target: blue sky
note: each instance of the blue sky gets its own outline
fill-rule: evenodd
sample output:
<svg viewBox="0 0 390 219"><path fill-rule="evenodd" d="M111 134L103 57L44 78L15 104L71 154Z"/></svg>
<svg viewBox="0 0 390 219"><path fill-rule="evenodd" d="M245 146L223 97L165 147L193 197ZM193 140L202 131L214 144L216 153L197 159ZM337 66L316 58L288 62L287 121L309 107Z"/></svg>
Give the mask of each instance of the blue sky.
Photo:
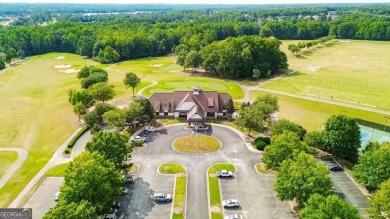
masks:
<svg viewBox="0 0 390 219"><path fill-rule="evenodd" d="M177 4L286 4L309 3L377 3L381 2L382 3L387 2L385 3L390 3L390 0L272 0L274 1L266 0L110 0L51 0L0 0L0 2L18 2L39 3L43 3L41 2L48 3L108 3L112 4L115 3L120 4L127 3L125 4L144 3L148 4L151 3Z"/></svg>

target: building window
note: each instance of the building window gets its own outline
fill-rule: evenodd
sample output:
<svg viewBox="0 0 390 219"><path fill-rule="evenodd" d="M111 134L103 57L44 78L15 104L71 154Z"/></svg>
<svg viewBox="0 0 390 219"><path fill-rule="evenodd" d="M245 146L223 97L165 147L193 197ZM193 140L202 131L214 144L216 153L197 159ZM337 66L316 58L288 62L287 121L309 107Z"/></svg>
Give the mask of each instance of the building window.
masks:
<svg viewBox="0 0 390 219"><path fill-rule="evenodd" d="M215 117L215 113L213 112L207 112L207 117Z"/></svg>
<svg viewBox="0 0 390 219"><path fill-rule="evenodd" d="M168 112L164 112L164 116L168 116Z"/></svg>

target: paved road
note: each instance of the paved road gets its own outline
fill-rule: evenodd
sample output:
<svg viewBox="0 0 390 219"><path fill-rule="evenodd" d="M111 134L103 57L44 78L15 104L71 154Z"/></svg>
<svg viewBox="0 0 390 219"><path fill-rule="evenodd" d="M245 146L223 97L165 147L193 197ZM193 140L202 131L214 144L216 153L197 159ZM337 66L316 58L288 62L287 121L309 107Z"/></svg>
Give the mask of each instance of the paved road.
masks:
<svg viewBox="0 0 390 219"><path fill-rule="evenodd" d="M0 151L13 151L19 154L19 156L17 160L13 163L1 178L0 181L0 188L2 188L14 174L23 164L27 158L28 156L28 151L22 148L0 148Z"/></svg>
<svg viewBox="0 0 390 219"><path fill-rule="evenodd" d="M209 211L206 178L206 172L209 167L216 163L226 162L235 164L239 166L240 172L250 179L256 178L261 182L261 177L254 172L253 168L254 164L259 162L260 156L258 153L254 153L247 149L245 144L239 135L227 128L212 125L206 134L217 138L221 141L223 146L221 150L217 152L205 154L184 154L174 151L171 146L173 140L184 135L190 135L193 130L184 129L185 125L171 126L159 131L148 145L147 149L142 153L133 156L133 161L141 165L141 169L136 180L146 181L151 185L157 185L161 183L161 178L155 177L145 177L150 176L155 176L157 168L161 163L172 162L179 163L187 168L188 174L187 215L187 219L204 219L209 217ZM285 202L280 202L275 195L268 195L264 196L263 190L268 191L268 194L273 194L272 188L273 182L268 183L267 187L260 187L254 183L249 187L242 187L246 180L240 179L240 191L244 190L245 195L247 200L258 200L258 203L274 203L274 205L247 205L245 211L249 218L258 219L256 212L261 211L264 219L273 217L265 217L268 215L273 215L281 209L288 209L288 204ZM141 212L152 212L155 210L149 204ZM130 208L134 209L140 204L135 200L130 203ZM253 192L259 193L253 198ZM146 218L153 218L146 214Z"/></svg>

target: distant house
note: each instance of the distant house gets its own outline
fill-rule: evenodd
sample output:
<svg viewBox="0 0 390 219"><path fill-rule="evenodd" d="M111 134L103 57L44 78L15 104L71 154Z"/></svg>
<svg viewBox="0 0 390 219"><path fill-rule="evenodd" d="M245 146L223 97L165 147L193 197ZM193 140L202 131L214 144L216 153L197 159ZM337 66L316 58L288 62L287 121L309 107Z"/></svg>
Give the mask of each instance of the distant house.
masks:
<svg viewBox="0 0 390 219"><path fill-rule="evenodd" d="M193 91L175 91L172 93L154 93L149 99L155 110L156 116L161 117L165 117L184 118L188 121L189 125L196 126L203 125L207 118L215 118L222 117L226 116L225 106L228 101L232 98L229 94L225 93L219 93L216 91L203 91L198 87L193 87Z"/></svg>

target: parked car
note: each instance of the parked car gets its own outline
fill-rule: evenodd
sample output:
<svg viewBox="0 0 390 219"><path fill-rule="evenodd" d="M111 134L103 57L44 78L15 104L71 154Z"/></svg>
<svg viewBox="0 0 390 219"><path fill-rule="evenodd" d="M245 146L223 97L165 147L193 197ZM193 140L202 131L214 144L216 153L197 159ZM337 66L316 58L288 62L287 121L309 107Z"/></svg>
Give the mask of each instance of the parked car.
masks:
<svg viewBox="0 0 390 219"><path fill-rule="evenodd" d="M123 175L124 179L125 179L124 183L127 184L133 183L134 181L133 177L130 175Z"/></svg>
<svg viewBox="0 0 390 219"><path fill-rule="evenodd" d="M117 209L119 209L121 205L119 202L115 201L114 201L111 207Z"/></svg>
<svg viewBox="0 0 390 219"><path fill-rule="evenodd" d="M239 204L237 200L235 199L228 199L223 201L222 200L222 204L224 208L228 208L239 207Z"/></svg>
<svg viewBox="0 0 390 219"><path fill-rule="evenodd" d="M335 165L331 165L329 168L330 171L344 171L344 169L340 166Z"/></svg>
<svg viewBox="0 0 390 219"><path fill-rule="evenodd" d="M172 201L172 196L170 194L164 193L157 193L155 194L154 195L154 201L157 202L167 202Z"/></svg>
<svg viewBox="0 0 390 219"><path fill-rule="evenodd" d="M116 217L117 219L116 214L105 214L100 217L102 219L116 219Z"/></svg>
<svg viewBox="0 0 390 219"><path fill-rule="evenodd" d="M155 127L149 127L151 126L147 127L146 126L145 130L151 132L155 132L156 131Z"/></svg>
<svg viewBox="0 0 390 219"><path fill-rule="evenodd" d="M131 137L130 141L131 139L131 142L144 142L148 139L146 137L136 136L135 137Z"/></svg>
<svg viewBox="0 0 390 219"><path fill-rule="evenodd" d="M60 200L59 199L60 192L56 192L55 194L55 198L54 199L56 202Z"/></svg>
<svg viewBox="0 0 390 219"><path fill-rule="evenodd" d="M128 189L124 187L122 189L122 195L127 194L128 194Z"/></svg>
<svg viewBox="0 0 390 219"><path fill-rule="evenodd" d="M216 174L218 177L232 177L233 175L231 171L223 170L219 171L217 171Z"/></svg>
<svg viewBox="0 0 390 219"><path fill-rule="evenodd" d="M226 219L240 219L244 218L240 215L234 214L236 215L227 215L223 218Z"/></svg>

